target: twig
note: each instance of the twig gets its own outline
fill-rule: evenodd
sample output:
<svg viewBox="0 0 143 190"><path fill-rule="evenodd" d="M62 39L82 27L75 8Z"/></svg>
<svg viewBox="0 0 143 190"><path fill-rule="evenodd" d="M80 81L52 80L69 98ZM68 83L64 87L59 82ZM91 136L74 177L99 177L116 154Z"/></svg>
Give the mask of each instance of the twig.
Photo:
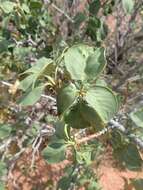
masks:
<svg viewBox="0 0 143 190"><path fill-rule="evenodd" d="M76 164L73 171L72 171L70 179L70 184L68 190L74 190L75 188L75 175L77 180L79 174L82 167L82 164Z"/></svg>
<svg viewBox="0 0 143 190"><path fill-rule="evenodd" d="M11 87L13 85L9 83L4 81L0 81L0 83L6 86Z"/></svg>
<svg viewBox="0 0 143 190"><path fill-rule="evenodd" d="M134 11L130 18L129 22L128 23L128 29L124 35L123 37L122 35L123 40L122 38L123 42L123 43L121 47L123 47L123 45L124 45L127 38L128 34L130 34L132 29L131 25L132 23L135 19L139 11L142 7L143 1L141 0L142 1L138 1L138 3L134 9ZM121 54L122 52L123 51L125 50L121 50Z"/></svg>
<svg viewBox="0 0 143 190"><path fill-rule="evenodd" d="M124 81L128 81L129 77L136 71L140 68L142 64L141 63L137 63L137 65L131 68L126 74L127 75L124 75L116 86L114 86L114 89L117 90L126 82Z"/></svg>
<svg viewBox="0 0 143 190"><path fill-rule="evenodd" d="M10 138L6 139L0 147L0 152L3 152L6 148L7 150L7 148L10 144L15 138Z"/></svg>
<svg viewBox="0 0 143 190"><path fill-rule="evenodd" d="M54 97L43 94L42 93L41 97L45 98L54 102L56 102L56 99ZM6 86L11 87L14 85L10 83L5 81L0 81L0 83Z"/></svg>
<svg viewBox="0 0 143 190"><path fill-rule="evenodd" d="M62 10L58 7L57 7L52 1L51 6L60 13L64 15L70 22L74 23L74 20L63 10ZM46 3L50 3L50 0L46 0Z"/></svg>
<svg viewBox="0 0 143 190"><path fill-rule="evenodd" d="M122 56L122 54L126 55L126 52L130 49L128 48L132 47L132 43L130 46L131 47L126 47L127 41L131 41L128 39L131 35L132 29L131 25L132 23L135 19L138 13L142 6L143 2L142 0L138 1L137 1L136 5L135 3L134 11L131 15L129 19L127 24L127 28L125 32L120 30L121 27L119 26L121 25L123 20L124 20L123 17L121 19L119 15L117 16L116 33L116 41L115 45L116 47L114 48L118 50L118 53L116 50L116 54L115 56L115 51L113 50L109 56L109 57L114 58L115 58L115 67L119 66L116 63L120 64L117 62L119 62L118 58ZM116 6L120 5L117 0L117 2ZM115 12L119 13L120 9Z"/></svg>
<svg viewBox="0 0 143 190"><path fill-rule="evenodd" d="M133 102L135 102L139 100L143 100L143 93L137 93L136 96L133 97L128 100L127 101L128 105L129 104Z"/></svg>
<svg viewBox="0 0 143 190"><path fill-rule="evenodd" d="M32 146L33 151L32 154L31 167L32 168L33 168L35 161L36 152L37 154L39 152L39 148L42 142L42 137L38 135L35 140ZM38 143L38 141L39 141L39 142Z"/></svg>
<svg viewBox="0 0 143 190"><path fill-rule="evenodd" d="M33 168L35 161L35 156L37 152L38 154L40 146L44 137L47 136L48 136L48 137L53 135L55 133L55 129L51 127L47 128L49 127L44 128L43 126L43 128L39 130L38 134L34 141L32 145L32 149L33 149L32 155L31 168Z"/></svg>
<svg viewBox="0 0 143 190"><path fill-rule="evenodd" d="M96 138L98 138L111 130L116 129L123 133L123 134L127 135L127 137L133 141L137 146L143 150L143 141L137 137L133 134L129 134L128 136L128 132L123 125L112 119L109 123L107 128L106 128L95 134L90 135L79 140L77 140L77 144L80 144L85 143Z"/></svg>
<svg viewBox="0 0 143 190"><path fill-rule="evenodd" d="M76 144L81 144L94 139L99 137L103 135L107 132L113 128L114 128L114 126L110 126L106 128L97 133L90 135L81 139L76 141L78 143Z"/></svg>
<svg viewBox="0 0 143 190"><path fill-rule="evenodd" d="M56 102L56 99L51 96L50 96L43 94L42 93L41 97L45 98L54 102Z"/></svg>

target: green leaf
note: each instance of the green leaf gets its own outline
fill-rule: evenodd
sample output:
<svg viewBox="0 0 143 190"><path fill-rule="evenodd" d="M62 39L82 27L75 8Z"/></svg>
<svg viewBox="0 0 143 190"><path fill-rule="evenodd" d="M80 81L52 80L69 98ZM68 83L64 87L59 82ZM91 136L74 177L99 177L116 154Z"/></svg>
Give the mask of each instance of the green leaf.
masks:
<svg viewBox="0 0 143 190"><path fill-rule="evenodd" d="M4 1L0 3L0 6L2 10L6 13L8 13L12 12L14 8L16 5L16 3L9 1Z"/></svg>
<svg viewBox="0 0 143 190"><path fill-rule="evenodd" d="M26 3L23 3L21 7L23 10L24 11L27 13L30 13L30 10Z"/></svg>
<svg viewBox="0 0 143 190"><path fill-rule="evenodd" d="M91 180L88 186L88 190L96 190L94 189L98 190L101 190L100 186L98 182L92 180L92 182Z"/></svg>
<svg viewBox="0 0 143 190"><path fill-rule="evenodd" d="M139 127L143 127L143 108L135 112L132 112L130 115L130 117L135 124Z"/></svg>
<svg viewBox="0 0 143 190"><path fill-rule="evenodd" d="M60 141L60 140L56 142L54 142L52 143L47 146L42 152L42 154L48 163L57 163L63 161L65 159L65 155L66 145L62 142L64 141Z"/></svg>
<svg viewBox="0 0 143 190"><path fill-rule="evenodd" d="M85 73L86 73L88 78L90 79L94 79L97 78L104 69L106 64L106 61L104 48L97 48L94 53L89 56L86 62Z"/></svg>
<svg viewBox="0 0 143 190"><path fill-rule="evenodd" d="M39 75L45 71L46 70L51 71L51 63L53 63L53 60L52 59L48 59L44 57L43 57L38 60L37 61L31 68L24 72L24 74L27 73L34 73L38 75Z"/></svg>
<svg viewBox="0 0 143 190"><path fill-rule="evenodd" d="M41 58L36 62L34 66L33 66L29 69L24 72L23 74L35 74L32 76L34 76L32 81L33 85L33 87L35 83L38 78L44 75L51 75L53 71L53 70L55 67L53 63L53 60L52 59L48 59L44 57Z"/></svg>
<svg viewBox="0 0 143 190"><path fill-rule="evenodd" d="M30 75L21 81L20 82L19 87L18 88L24 91L26 91L31 85L32 87L32 85L37 78L37 75L33 74Z"/></svg>
<svg viewBox="0 0 143 190"><path fill-rule="evenodd" d="M131 14L134 8L134 4L135 4L134 0L122 0L123 7L126 13Z"/></svg>
<svg viewBox="0 0 143 190"><path fill-rule="evenodd" d="M96 132L102 129L105 125L103 121L96 111L95 110L94 108L87 104L87 102L84 102L81 107L82 113L83 118L85 118L87 123L88 123L88 126L85 127L92 126Z"/></svg>
<svg viewBox="0 0 143 190"><path fill-rule="evenodd" d="M58 113L61 114L68 108L72 105L76 98L77 90L74 84L71 83L71 84L66 85L60 89L58 90L57 97L57 103Z"/></svg>
<svg viewBox="0 0 143 190"><path fill-rule="evenodd" d="M95 111L97 116L98 115L103 122L104 123L110 122L108 121L114 116L118 109L118 103L115 95L112 91L105 87L101 86L96 86L96 87L89 89L86 94L85 99L88 104L88 106Z"/></svg>
<svg viewBox="0 0 143 190"><path fill-rule="evenodd" d="M40 98L43 91L44 90L44 86L39 86L41 87L37 87L33 89L30 91L29 91L23 96L21 101L20 102L21 105L24 106L29 106L35 104L39 99Z"/></svg>
<svg viewBox="0 0 143 190"><path fill-rule="evenodd" d="M86 19L86 17L84 13L80 12L78 12L74 18L74 24L76 28L79 28L82 22L84 22Z"/></svg>
<svg viewBox="0 0 143 190"><path fill-rule="evenodd" d="M99 42L100 42L105 39L108 33L108 27L105 23L104 21L100 20L101 23L100 28L99 27L96 33L98 43Z"/></svg>
<svg viewBox="0 0 143 190"><path fill-rule="evenodd" d="M0 190L5 190L6 188L5 189L5 184L2 182L0 182Z"/></svg>
<svg viewBox="0 0 143 190"><path fill-rule="evenodd" d="M87 29L87 33L91 38L93 41L97 41L97 31L101 26L101 22L99 18L94 17L90 17L88 21Z"/></svg>
<svg viewBox="0 0 143 190"><path fill-rule="evenodd" d="M135 145L131 143L130 144L121 146L121 147L114 150L114 152L115 156L119 159L122 164L130 170L137 171L135 170L140 170L142 166L143 161L142 160L138 150L136 146L137 145Z"/></svg>
<svg viewBox="0 0 143 190"><path fill-rule="evenodd" d="M70 74L72 79L74 80L78 80L83 81L88 78L93 80L99 76L105 67L106 63L105 54L105 52L103 48L98 48L94 50L95 49L91 47L86 45L77 45L68 49L64 56L65 64L65 66L67 70Z"/></svg>
<svg viewBox="0 0 143 190"><path fill-rule="evenodd" d="M6 40L4 39L0 41L0 53L6 52L8 49L9 42Z"/></svg>
<svg viewBox="0 0 143 190"><path fill-rule="evenodd" d="M7 171L7 166L5 162L1 161L0 162L0 177L1 177L5 175L6 175Z"/></svg>
<svg viewBox="0 0 143 190"><path fill-rule="evenodd" d="M85 77L85 73L84 72L86 64L86 60L90 53L93 52L93 48L90 47L86 45L76 45L68 49L64 56L65 66L67 70L70 74L72 79L75 80L79 80L83 81Z"/></svg>
<svg viewBox="0 0 143 190"><path fill-rule="evenodd" d="M58 183L58 189L62 190L66 190L70 187L71 181L72 180L71 176L65 176L61 178Z"/></svg>
<svg viewBox="0 0 143 190"><path fill-rule="evenodd" d="M15 47L14 50L14 52L13 52L15 56L21 59L21 60L25 60L25 59L29 54L30 53L32 48L30 47Z"/></svg>
<svg viewBox="0 0 143 190"><path fill-rule="evenodd" d="M38 1L34 0L30 2L30 8L33 9L41 9L42 7L42 3Z"/></svg>
<svg viewBox="0 0 143 190"><path fill-rule="evenodd" d="M12 129L11 125L5 124L0 124L0 139L3 139L9 136L12 130Z"/></svg>
<svg viewBox="0 0 143 190"><path fill-rule="evenodd" d="M85 146L81 147L82 148L78 151L76 151L76 158L77 162L81 164L86 163L86 165L87 165L91 164L92 160L92 149L93 151L92 147L88 146Z"/></svg>
<svg viewBox="0 0 143 190"><path fill-rule="evenodd" d="M90 124L86 119L86 117L84 117L82 111L83 113L82 105L83 103L82 102L78 102L78 103L72 106L67 113L65 113L64 117L65 123L66 123L73 128L82 129L82 128L86 128L90 126Z"/></svg>
<svg viewBox="0 0 143 190"><path fill-rule="evenodd" d="M67 137L65 133L65 123L62 122L62 121L58 121L53 124L55 129L55 135L54 133L55 139L62 139L66 140L67 138Z"/></svg>
<svg viewBox="0 0 143 190"><path fill-rule="evenodd" d="M99 86L107 87L107 83L105 82L106 81L101 78L98 78L96 81L96 85Z"/></svg>
<svg viewBox="0 0 143 190"><path fill-rule="evenodd" d="M130 180L132 181L132 185L134 186L135 190L142 190L143 188L143 179L132 179L134 180Z"/></svg>
<svg viewBox="0 0 143 190"><path fill-rule="evenodd" d="M90 126L94 126L92 127L98 126L97 130L102 129L99 127L102 127L114 116L118 109L118 102L113 92L103 85L101 86L93 86L88 89L87 89L86 93L83 98L84 99L80 98L79 100L78 93L76 97L77 90L76 87L72 84L68 86L62 90L60 94L58 92L58 97L57 101L59 112L59 113L63 113L65 123L74 128L80 129L81 128L86 128Z"/></svg>
<svg viewBox="0 0 143 190"><path fill-rule="evenodd" d="M89 10L90 14L94 15L98 15L97 14L101 6L100 0L92 0L89 4Z"/></svg>

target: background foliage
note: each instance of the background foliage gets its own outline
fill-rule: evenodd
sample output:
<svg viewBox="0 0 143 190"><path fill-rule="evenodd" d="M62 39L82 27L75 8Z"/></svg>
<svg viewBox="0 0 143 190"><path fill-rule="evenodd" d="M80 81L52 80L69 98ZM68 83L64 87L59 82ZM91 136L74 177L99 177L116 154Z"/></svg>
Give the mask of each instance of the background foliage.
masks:
<svg viewBox="0 0 143 190"><path fill-rule="evenodd" d="M142 170L142 160L141 153L143 146L142 126L143 128L142 75L143 68L142 59L142 42L143 38L142 33L142 10L143 2L134 0L125 0L119 1L109 0L105 1L95 0L88 1L70 0L66 1L30 0L0 0L0 90L1 88L0 100L0 189L6 189L11 174L17 162L26 151L30 149L30 165L27 171L34 170L37 155L40 154L50 165L68 160L70 164L65 165L64 171L61 178L59 177L56 183L52 178L40 189L56 189L67 190L84 188L88 190L100 189L98 182L98 178L91 164L95 163L95 169L102 158L102 153L106 150L107 146L111 146L113 151L113 155L121 166L134 171ZM141 189L142 183L142 179L134 179L129 182L137 190Z"/></svg>

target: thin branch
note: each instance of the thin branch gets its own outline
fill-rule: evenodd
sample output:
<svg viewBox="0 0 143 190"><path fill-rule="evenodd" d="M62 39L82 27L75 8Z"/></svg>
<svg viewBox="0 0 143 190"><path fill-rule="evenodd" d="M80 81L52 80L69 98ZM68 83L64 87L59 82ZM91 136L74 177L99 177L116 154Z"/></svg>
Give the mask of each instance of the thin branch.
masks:
<svg viewBox="0 0 143 190"><path fill-rule="evenodd" d="M54 97L43 94L42 93L41 97L45 98L54 102L56 102L56 99ZM0 81L1 84L4 85L8 87L12 87L14 85L10 83L5 81Z"/></svg>
<svg viewBox="0 0 143 190"><path fill-rule="evenodd" d="M54 102L56 102L56 99L51 96L50 96L43 94L42 93L41 97L45 98Z"/></svg>
<svg viewBox="0 0 143 190"><path fill-rule="evenodd" d="M8 147L11 142L11 139L8 139L6 143L5 141L0 147L0 152L2 152Z"/></svg>
<svg viewBox="0 0 143 190"><path fill-rule="evenodd" d="M142 63L137 63L137 65L136 65L129 70L121 79L116 86L112 87L116 90L117 90L124 84L126 83L124 82L127 82L132 74L136 71L141 67Z"/></svg>
<svg viewBox="0 0 143 190"><path fill-rule="evenodd" d="M4 81L0 81L0 83L6 86L11 87L12 85L12 84Z"/></svg>
<svg viewBox="0 0 143 190"><path fill-rule="evenodd" d="M97 133L93 134L92 134L79 140L76 140L76 141L78 145L84 143L85 143L96 138L98 138L103 135L108 131L110 130L107 128L104 129Z"/></svg>
<svg viewBox="0 0 143 190"><path fill-rule="evenodd" d="M31 166L29 167L33 168L34 167L36 152L38 154L39 153L39 149L42 142L42 137L40 136L39 138L39 135L38 135L33 143L32 148L33 149L32 154Z"/></svg>
<svg viewBox="0 0 143 190"><path fill-rule="evenodd" d="M66 17L70 22L74 23L74 20L63 10L62 10L53 3L53 1L51 4L50 0L46 0L45 4L46 3L50 3L53 8Z"/></svg>
<svg viewBox="0 0 143 190"><path fill-rule="evenodd" d="M128 135L128 132L123 125L112 119L109 123L107 128L104 129L97 133L90 135L79 140L77 140L77 144L79 144L77 145L85 143L101 136L114 129L114 130L116 129L123 133L123 134L127 135L129 139L131 139L139 148L143 150L143 141L137 137L133 134L130 134Z"/></svg>

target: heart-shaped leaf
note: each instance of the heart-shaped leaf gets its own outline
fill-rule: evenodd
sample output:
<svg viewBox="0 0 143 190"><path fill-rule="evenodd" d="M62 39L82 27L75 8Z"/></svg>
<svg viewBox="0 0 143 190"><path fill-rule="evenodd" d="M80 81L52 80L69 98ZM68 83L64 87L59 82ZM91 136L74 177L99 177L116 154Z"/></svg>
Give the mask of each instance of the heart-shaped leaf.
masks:
<svg viewBox="0 0 143 190"><path fill-rule="evenodd" d="M115 95L112 91L105 87L101 86L95 86L95 87L88 90L86 94L85 99L88 104L88 106L92 108L101 119L104 123L110 122L108 121L114 116L118 109L118 103Z"/></svg>
<svg viewBox="0 0 143 190"><path fill-rule="evenodd" d="M74 80L78 80L83 81L87 79L93 80L97 78L101 73L105 67L106 63L105 54L105 52L103 48L99 48L95 49L92 47L85 45L77 45L68 49L64 56L65 66L67 70L70 74L72 79Z"/></svg>
<svg viewBox="0 0 143 190"><path fill-rule="evenodd" d="M85 72L84 72L86 65L86 61L90 53L93 52L93 48L86 45L76 45L68 49L64 56L65 66L67 70L70 74L72 79L75 80L79 80L83 81L85 77Z"/></svg>
<svg viewBox="0 0 143 190"><path fill-rule="evenodd" d="M88 60L87 58L85 72L86 73L88 78L90 79L94 79L97 78L104 69L106 64L105 52L103 48L97 48L93 54L89 55Z"/></svg>
<svg viewBox="0 0 143 190"><path fill-rule="evenodd" d="M93 86L88 89L83 97L76 96L77 92L77 91L76 87L72 84L70 84L70 85L62 89L61 90L60 97L58 93L58 98L57 98L59 113L63 113L65 122L69 125L74 128L85 128L91 126L96 127L97 130L101 129L110 119L114 116L118 109L118 102L115 94L105 86Z"/></svg>

